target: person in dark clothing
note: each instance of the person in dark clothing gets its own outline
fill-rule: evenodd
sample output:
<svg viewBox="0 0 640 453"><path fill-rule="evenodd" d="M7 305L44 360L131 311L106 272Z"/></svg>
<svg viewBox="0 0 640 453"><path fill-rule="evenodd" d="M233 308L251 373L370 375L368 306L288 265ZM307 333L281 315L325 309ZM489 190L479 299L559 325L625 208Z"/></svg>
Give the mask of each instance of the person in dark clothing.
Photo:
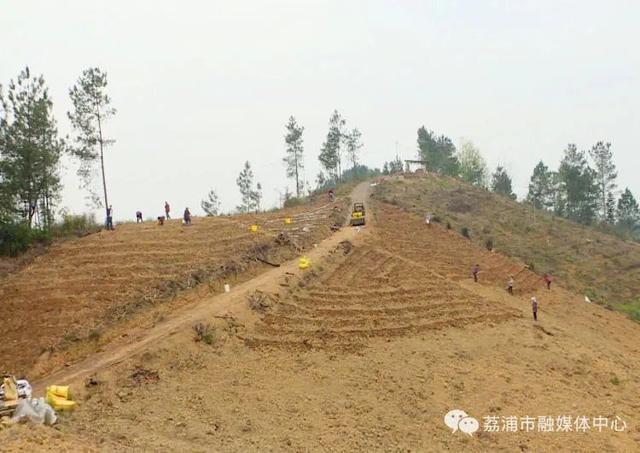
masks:
<svg viewBox="0 0 640 453"><path fill-rule="evenodd" d="M113 223L113 210L112 205L109 205L109 206L106 211L107 216L106 217L106 229L109 230L114 230Z"/></svg>
<svg viewBox="0 0 640 453"><path fill-rule="evenodd" d="M537 300L534 295L534 297L531 298L531 302L533 315L534 321L537 321L538 304Z"/></svg>
<svg viewBox="0 0 640 453"><path fill-rule="evenodd" d="M165 211L165 215L166 219L170 219L170 206L168 202L166 200L164 205Z"/></svg>
<svg viewBox="0 0 640 453"><path fill-rule="evenodd" d="M136 223L140 223L143 222L142 213L141 211L137 211L136 214Z"/></svg>
<svg viewBox="0 0 640 453"><path fill-rule="evenodd" d="M545 274L544 276L544 280L547 286L547 289L550 290L552 279L550 275L549 274Z"/></svg>
<svg viewBox="0 0 640 453"><path fill-rule="evenodd" d="M478 282L478 276L480 269L479 264L477 264L473 266L472 270L472 274L475 282Z"/></svg>
<svg viewBox="0 0 640 453"><path fill-rule="evenodd" d="M188 207L187 207L184 212L183 218L185 225L190 225L191 223L191 214Z"/></svg>
<svg viewBox="0 0 640 453"><path fill-rule="evenodd" d="M513 295L513 289L514 281L513 276L510 276L508 283L507 290L509 293L509 294Z"/></svg>

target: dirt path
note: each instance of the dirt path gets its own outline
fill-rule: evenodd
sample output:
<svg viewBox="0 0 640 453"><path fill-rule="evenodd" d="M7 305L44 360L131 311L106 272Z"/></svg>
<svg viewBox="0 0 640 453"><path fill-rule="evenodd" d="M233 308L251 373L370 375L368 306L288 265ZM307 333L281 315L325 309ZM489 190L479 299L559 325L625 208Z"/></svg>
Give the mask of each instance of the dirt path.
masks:
<svg viewBox="0 0 640 453"><path fill-rule="evenodd" d="M163 322L148 330L141 330L130 332L127 337L129 342L108 345L106 350L48 375L34 384L35 394L44 393L47 385L64 383L65 384L87 378L98 371L117 364L146 349L160 340L185 329L191 329L194 324L206 317L221 316L246 302L247 297L252 291L277 288L278 282L288 274L299 275L303 272L297 268L298 260L296 259L264 273L233 288L230 293L216 294L201 300L197 303L176 312L174 317ZM362 229L345 227L320 243L306 255L312 262L319 259L337 246L342 241L347 240L359 242L369 235L370 228ZM350 195L353 201L363 201L368 211L369 182L363 182L354 188Z"/></svg>

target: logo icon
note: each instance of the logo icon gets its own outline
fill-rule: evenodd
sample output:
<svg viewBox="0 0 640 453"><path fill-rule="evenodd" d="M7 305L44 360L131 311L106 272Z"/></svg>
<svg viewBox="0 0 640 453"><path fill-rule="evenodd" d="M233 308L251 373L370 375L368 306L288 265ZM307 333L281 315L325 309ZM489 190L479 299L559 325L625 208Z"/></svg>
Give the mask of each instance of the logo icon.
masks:
<svg viewBox="0 0 640 453"><path fill-rule="evenodd" d="M459 430L462 432L471 436L480 429L478 420L468 415L464 410L456 409L450 411L445 415L444 420L445 425L451 429L453 434L454 433Z"/></svg>

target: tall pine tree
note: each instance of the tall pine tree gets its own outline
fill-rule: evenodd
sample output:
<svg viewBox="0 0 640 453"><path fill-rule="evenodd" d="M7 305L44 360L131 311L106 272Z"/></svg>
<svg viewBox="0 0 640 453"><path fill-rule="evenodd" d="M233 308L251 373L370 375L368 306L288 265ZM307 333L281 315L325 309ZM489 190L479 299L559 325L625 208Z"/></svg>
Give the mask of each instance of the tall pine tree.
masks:
<svg viewBox="0 0 640 453"><path fill-rule="evenodd" d="M80 167L77 174L82 178L84 187L89 191L92 202L97 206L102 205L102 201L92 186L92 178L99 160L102 179L104 208L109 208L104 159L104 149L108 146L113 144L114 140L106 138L103 130L105 122L116 114L116 110L111 105L111 98L106 94L107 80L107 74L98 68L90 68L83 71L75 86L71 88L69 92L73 107L73 111L67 113L76 134L76 145L71 152L80 160Z"/></svg>
<svg viewBox="0 0 640 453"><path fill-rule="evenodd" d="M261 189L261 185L258 183L254 189L254 175L249 161L246 161L236 181L242 197L242 203L237 206L238 211L245 213L259 210L261 197L262 197Z"/></svg>
<svg viewBox="0 0 640 453"><path fill-rule="evenodd" d="M362 134L357 128L353 128L349 133L345 135L345 146L347 155L352 165L352 173L355 174L358 163L358 154L360 150L363 146L361 139Z"/></svg>
<svg viewBox="0 0 640 453"><path fill-rule="evenodd" d="M335 109L329 121L329 129L326 140L322 145L319 159L322 166L335 182L339 182L341 171L341 146L344 140L344 129L346 122Z"/></svg>
<svg viewBox="0 0 640 453"><path fill-rule="evenodd" d="M589 224L595 219L597 206L597 198L598 194L595 171L589 167L584 151L578 151L576 145L569 144L565 152L558 171L558 190L559 194L558 203L562 203L562 210L561 214L570 219L585 224Z"/></svg>
<svg viewBox="0 0 640 453"><path fill-rule="evenodd" d="M304 167L303 162L303 140L302 135L305 127L299 125L294 117L291 116L286 126L287 132L285 136L286 150L286 156L282 159L286 165L286 171L287 177L295 179L296 189L296 196L300 197L304 190L304 182L302 176L302 172Z"/></svg>
<svg viewBox="0 0 640 453"><path fill-rule="evenodd" d="M55 203L58 201L61 188L59 173L61 155L65 149L65 142L59 138L56 123L52 111L52 104L43 76L34 77L27 66L15 80L10 81L6 98L0 90L0 104L3 113L0 117L0 201L2 212L0 216L8 220L22 218L30 228L36 220L42 228L48 229L53 221Z"/></svg>
<svg viewBox="0 0 640 453"><path fill-rule="evenodd" d="M616 168L612 157L611 144L600 141L594 145L590 151L590 155L594 165L597 194L596 203L599 214L600 220L609 223L614 223L615 201L615 194L617 174Z"/></svg>
<svg viewBox="0 0 640 453"><path fill-rule="evenodd" d="M553 174L541 160L536 166L531 177L528 189L527 200L530 203L537 209L550 209L554 204L554 187Z"/></svg>

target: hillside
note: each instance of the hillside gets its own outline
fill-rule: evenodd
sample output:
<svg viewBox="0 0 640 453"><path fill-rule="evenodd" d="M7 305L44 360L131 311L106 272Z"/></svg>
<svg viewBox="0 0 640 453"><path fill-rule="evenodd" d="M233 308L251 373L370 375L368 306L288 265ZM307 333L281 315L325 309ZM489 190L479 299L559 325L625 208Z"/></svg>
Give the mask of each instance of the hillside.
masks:
<svg viewBox="0 0 640 453"><path fill-rule="evenodd" d="M9 451L42 451L48 443L60 449L96 451L457 451L551 452L571 450L583 452L636 451L640 436L637 414L640 407L640 326L620 314L591 303L557 283L548 291L535 273L502 253L489 251L440 224L426 226L423 218L376 199L366 204L368 222L366 228L344 228L310 248L311 269L299 270L295 259L236 285L228 295L201 286L184 292L192 302L151 326L131 326L128 344L110 344L83 361L59 369L35 383L37 389L52 383L70 384L80 405L76 411L63 415L57 429L12 428L0 432L0 444ZM460 408L479 420L480 428L473 436L451 431L442 421L446 412ZM579 431L572 422L582 417L606 419L610 426ZM501 430L509 417L534 419L534 429ZM518 273L514 296L504 290L504 275ZM470 266L478 261L484 265L478 284L469 277ZM533 322L529 299L534 294L540 303L539 322ZM554 432L540 431L539 417L551 418ZM350 196L354 201L367 200L365 183ZM570 416L570 432L556 432L555 425ZM487 429L486 417L496 417L498 432Z"/></svg>
<svg viewBox="0 0 640 453"><path fill-rule="evenodd" d="M484 248L488 240L492 240L495 250L510 256L527 265L540 276L549 272L557 283L579 294L588 295L592 301L627 312L636 320L640 320L640 244L623 240L619 238L541 211L534 212L531 207L463 183L456 179L428 174L388 179L376 187L374 197L422 217L429 213L444 226L448 223L455 232L460 233L463 227L467 228L472 242ZM508 277L507 273L502 276L505 285Z"/></svg>
<svg viewBox="0 0 640 453"><path fill-rule="evenodd" d="M33 377L56 366L98 350L114 338L126 334L127 326L141 322L150 325L157 323L170 311L190 302L194 296L182 297L178 296L204 284L209 292L221 291L223 283L236 283L270 267L259 259L277 263L295 256L331 233L330 227L337 221L343 222L345 201L329 204L322 200L313 204L271 213L222 217L195 218L191 226L183 226L180 220L170 220L163 227L154 222L122 224L114 231L105 231L55 245L0 281L0 297L2 313L2 341L0 345L0 370ZM286 241L274 240L279 233L286 234ZM251 232L248 227L255 223L259 228L257 232ZM284 217L292 218L292 224L284 224Z"/></svg>

